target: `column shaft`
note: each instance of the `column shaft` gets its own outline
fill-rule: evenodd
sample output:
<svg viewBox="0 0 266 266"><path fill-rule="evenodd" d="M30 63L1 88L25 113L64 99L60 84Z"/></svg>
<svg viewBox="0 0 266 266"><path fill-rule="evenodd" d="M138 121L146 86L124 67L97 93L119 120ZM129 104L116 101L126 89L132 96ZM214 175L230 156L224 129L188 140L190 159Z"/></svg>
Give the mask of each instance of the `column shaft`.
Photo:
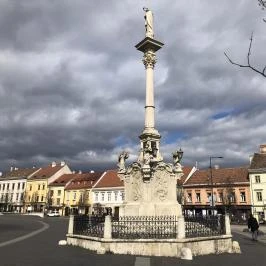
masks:
<svg viewBox="0 0 266 266"><path fill-rule="evenodd" d="M155 124L154 123L155 120L154 115L155 111L154 113L155 106L154 105L154 93L153 74L153 68L151 67L147 67L146 70L146 97L145 116L145 127L148 128L154 128Z"/></svg>

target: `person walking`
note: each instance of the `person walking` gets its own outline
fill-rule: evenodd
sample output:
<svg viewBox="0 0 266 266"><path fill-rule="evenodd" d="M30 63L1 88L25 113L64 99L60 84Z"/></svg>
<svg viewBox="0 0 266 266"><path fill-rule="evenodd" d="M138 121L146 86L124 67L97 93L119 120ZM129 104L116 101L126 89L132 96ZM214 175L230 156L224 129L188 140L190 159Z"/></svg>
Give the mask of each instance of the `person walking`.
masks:
<svg viewBox="0 0 266 266"><path fill-rule="evenodd" d="M252 233L252 240L257 241L258 233L259 224L258 223L256 218L252 216L254 215L250 214L250 216L248 220L248 229L250 229Z"/></svg>

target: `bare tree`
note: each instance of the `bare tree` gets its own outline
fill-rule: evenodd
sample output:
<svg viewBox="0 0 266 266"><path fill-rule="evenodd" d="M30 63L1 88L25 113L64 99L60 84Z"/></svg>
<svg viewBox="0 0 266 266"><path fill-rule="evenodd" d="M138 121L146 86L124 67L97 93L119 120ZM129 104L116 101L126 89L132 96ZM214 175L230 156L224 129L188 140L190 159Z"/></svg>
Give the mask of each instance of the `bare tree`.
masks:
<svg viewBox="0 0 266 266"><path fill-rule="evenodd" d="M224 52L225 55L230 63L234 65L238 66L242 68L248 68L257 73L263 76L264 77L266 77L266 72L265 74L266 68L266 64L261 70L257 67L251 64L250 59L252 47L253 38L253 34L252 32L250 39L249 47L247 55L247 60L246 64L241 64L234 61L230 58L226 52ZM264 10L266 9L266 0L258 0L258 3L260 7ZM266 24L266 19L264 19L263 20Z"/></svg>
<svg viewBox="0 0 266 266"><path fill-rule="evenodd" d="M253 37L253 33L252 33L250 38L250 42L247 57L247 63L245 64L240 64L235 62L228 56L226 52L224 52L225 55L231 64L236 65L243 68L249 68L256 72L264 77L266 77L266 72L265 74L266 68L266 64L262 70L260 70L252 65L251 66L250 59L251 51L252 47Z"/></svg>

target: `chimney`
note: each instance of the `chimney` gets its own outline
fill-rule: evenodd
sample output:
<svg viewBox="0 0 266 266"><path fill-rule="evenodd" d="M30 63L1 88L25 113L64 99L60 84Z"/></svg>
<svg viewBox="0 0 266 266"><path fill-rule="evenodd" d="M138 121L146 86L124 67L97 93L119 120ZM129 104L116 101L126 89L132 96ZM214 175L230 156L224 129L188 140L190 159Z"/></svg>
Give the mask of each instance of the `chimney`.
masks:
<svg viewBox="0 0 266 266"><path fill-rule="evenodd" d="M65 161L61 161L60 165L63 166L65 165Z"/></svg>
<svg viewBox="0 0 266 266"><path fill-rule="evenodd" d="M17 166L16 168L15 166L14 170L18 170Z"/></svg>
<svg viewBox="0 0 266 266"><path fill-rule="evenodd" d="M266 144L261 144L260 147L260 153L266 153Z"/></svg>
<svg viewBox="0 0 266 266"><path fill-rule="evenodd" d="M2 172L0 172L0 178L2 176Z"/></svg>
<svg viewBox="0 0 266 266"><path fill-rule="evenodd" d="M56 166L56 162L54 160L51 164L52 167L55 167Z"/></svg>
<svg viewBox="0 0 266 266"><path fill-rule="evenodd" d="M10 168L10 172L11 172L15 169L14 168L12 165Z"/></svg>
<svg viewBox="0 0 266 266"><path fill-rule="evenodd" d="M75 174L77 172L73 170L72 173L73 174Z"/></svg>
<svg viewBox="0 0 266 266"><path fill-rule="evenodd" d="M82 174L82 171L80 169L78 173L81 174Z"/></svg>
<svg viewBox="0 0 266 266"><path fill-rule="evenodd" d="M91 170L90 173L95 173L94 170Z"/></svg>
<svg viewBox="0 0 266 266"><path fill-rule="evenodd" d="M221 168L218 166L220 165L215 164L217 165L214 165L214 169L216 169L216 170Z"/></svg>

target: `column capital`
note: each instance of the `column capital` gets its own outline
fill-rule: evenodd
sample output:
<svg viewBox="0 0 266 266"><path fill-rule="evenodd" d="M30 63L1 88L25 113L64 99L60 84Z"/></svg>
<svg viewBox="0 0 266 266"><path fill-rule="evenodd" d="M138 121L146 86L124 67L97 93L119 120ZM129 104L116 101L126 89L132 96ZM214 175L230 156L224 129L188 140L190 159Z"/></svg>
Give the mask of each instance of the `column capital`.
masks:
<svg viewBox="0 0 266 266"><path fill-rule="evenodd" d="M150 50L149 50L145 52L142 60L144 65L146 69L149 68L154 68L155 65L157 60L156 57L156 55L154 51Z"/></svg>

